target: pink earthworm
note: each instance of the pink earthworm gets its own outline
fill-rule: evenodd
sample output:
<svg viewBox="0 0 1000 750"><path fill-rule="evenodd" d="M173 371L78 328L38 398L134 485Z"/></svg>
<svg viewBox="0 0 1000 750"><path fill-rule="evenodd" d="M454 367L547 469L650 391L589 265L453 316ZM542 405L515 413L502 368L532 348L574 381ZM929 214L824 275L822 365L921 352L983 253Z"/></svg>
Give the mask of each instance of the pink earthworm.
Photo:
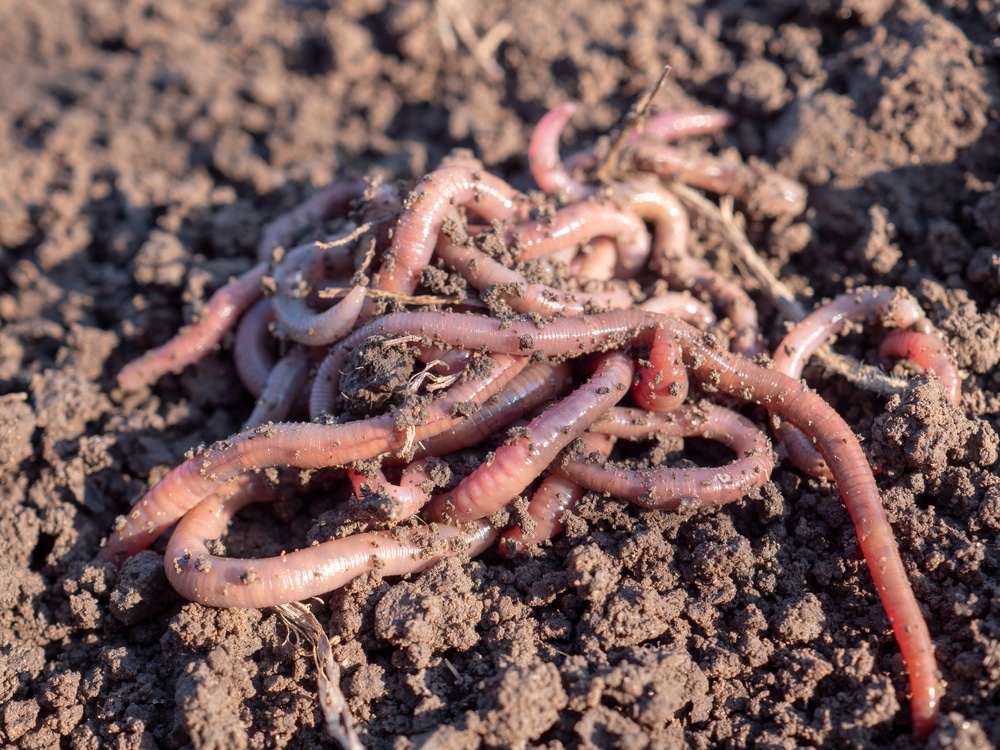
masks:
<svg viewBox="0 0 1000 750"><path fill-rule="evenodd" d="M269 325L274 319L274 311L270 298L261 298L248 309L240 319L233 345L233 360L238 375L244 387L255 398L259 398L266 386L269 375L277 361L271 350L273 340L270 334Z"/></svg>
<svg viewBox="0 0 1000 750"><path fill-rule="evenodd" d="M540 189L547 193L560 195L568 201L580 200L590 196L595 190L594 186L577 181L564 168L559 153L559 142L562 132L576 110L576 103L565 102L545 114L537 123L533 131L529 146L528 155L529 168Z"/></svg>
<svg viewBox="0 0 1000 750"><path fill-rule="evenodd" d="M261 399L271 379L283 381L281 387L293 396L287 413L307 412L308 406L308 389L304 388L305 382L297 384L288 381L287 363L278 374L274 371L278 363L271 351L273 340L268 329L269 324L275 319L270 298L261 298L240 318L233 344L233 359L239 378L248 392L256 399ZM255 422L261 415L248 420L247 425L259 424L269 420L279 421L274 412ZM271 401L276 397L273 392L265 399ZM274 388L279 388L276 382Z"/></svg>
<svg viewBox="0 0 1000 750"><path fill-rule="evenodd" d="M580 485L565 477L558 474L549 474L541 482L533 494L527 509L527 514L530 519L526 528L514 527L502 533L500 543L498 548L501 556L508 559L530 547L552 538L562 531L562 517L566 511L572 509L585 493L585 489Z"/></svg>
<svg viewBox="0 0 1000 750"><path fill-rule="evenodd" d="M262 295L262 283L267 271L267 263L259 263L251 269L230 281L215 292L197 321L193 323L166 343L127 364L118 374L118 384L124 391L135 391L152 384L168 372L178 372L199 359L220 343L224 334L234 326L242 313Z"/></svg>
<svg viewBox="0 0 1000 750"><path fill-rule="evenodd" d="M630 385L633 373L633 361L624 352L614 351L602 355L597 372L589 380L564 399L533 419L526 428L526 434L497 449L492 461L482 464L452 490L435 496L426 507L430 517L447 522L471 520L487 516L502 508L527 487L555 458L562 449L578 436L595 420L623 397Z"/></svg>
<svg viewBox="0 0 1000 750"><path fill-rule="evenodd" d="M373 496L387 501L379 504L379 520L397 523L414 515L425 505L430 498L428 486L434 486L429 475L426 459L421 458L411 462L403 469L399 484L390 483L381 468L375 468L367 475L353 469L347 470L347 476L353 487L355 495L361 501ZM367 509L372 503L365 503Z"/></svg>
<svg viewBox="0 0 1000 750"><path fill-rule="evenodd" d="M321 190L291 210L281 215L267 225L258 244L258 258L260 262L269 262L275 249L286 246L295 240L297 236L310 227L318 226L323 222L348 213L353 202L364 195L370 185L364 180L339 181Z"/></svg>
<svg viewBox="0 0 1000 750"><path fill-rule="evenodd" d="M688 391L688 379L684 363L679 351L670 334L663 327L654 330L652 344L648 360L640 360L632 388L632 394L638 406L647 410L661 412L671 412L678 408L686 399Z"/></svg>
<svg viewBox="0 0 1000 750"><path fill-rule="evenodd" d="M326 310L317 311L310 308L307 301L320 279L349 276L354 270L351 244L333 244L350 236L353 227L329 238L328 242L302 245L287 253L278 264L273 274L275 291L272 298L275 320L272 332L278 337L314 346L327 345L342 337L356 323L365 299L364 286L354 286L348 294Z"/></svg>
<svg viewBox="0 0 1000 750"><path fill-rule="evenodd" d="M541 221L517 224L507 231L506 236L513 245L516 260L529 260L550 255L559 250L576 247L597 237L608 237L615 240L617 245L616 276L623 278L632 278L644 269L650 253L650 238L643 221L632 211L621 208L610 202L591 199L559 208L552 217Z"/></svg>
<svg viewBox="0 0 1000 750"><path fill-rule="evenodd" d="M559 154L559 143L561 134L576 110L576 103L566 102L551 110L539 120L533 132L528 152L529 166L537 184L544 192L562 195L568 200L579 200L592 195L596 187L574 179L564 166ZM715 133L727 127L733 120L728 113L717 110L696 110L689 111L661 113L648 118L640 129L630 135L629 140L635 141L645 136L666 143L688 136ZM595 166L593 150L589 150L571 157L569 163L591 169Z"/></svg>
<svg viewBox="0 0 1000 750"><path fill-rule="evenodd" d="M673 287L704 293L722 310L731 323L733 330L732 350L751 358L761 350L756 306L740 285L722 276L702 260L694 258L688 251L689 221L687 213L679 200L663 187L647 180L634 179L622 184L619 190L623 198L636 213L654 226L651 266Z"/></svg>
<svg viewBox="0 0 1000 750"><path fill-rule="evenodd" d="M815 310L798 324L780 343L774 354L775 369L794 378L800 378L805 365L818 348L840 333L849 321L861 321L878 315L884 324L906 329L925 320L919 304L904 290L885 287L868 287L843 294ZM925 346L932 356L934 368L949 390L949 396L954 402L960 384L957 369L951 362L939 339L931 333L898 330L889 333L889 344L883 356L893 355L907 357L911 353L920 356L919 350ZM808 439L796 428L779 420L775 431L794 465L813 476L832 477L829 468ZM895 342L914 342L917 346L912 352L907 347L895 348ZM922 366L927 367L930 359L923 361L913 360Z"/></svg>
<svg viewBox="0 0 1000 750"><path fill-rule="evenodd" d="M497 537L497 531L487 522L472 523L461 529L439 524L357 534L306 547L274 557L259 559L226 558L213 553L208 546L223 535L231 519L240 508L259 498L243 493L227 498L212 497L189 511L179 522L167 546L165 570L171 584L183 597L207 606L261 608L308 599L334 590L367 573L376 572L384 576L420 572L445 556L460 554L474 556L488 548Z"/></svg>
<svg viewBox="0 0 1000 750"><path fill-rule="evenodd" d="M148 491L116 527L99 554L100 560L117 562L147 547L183 515L234 477L244 472L280 466L309 469L344 465L400 450L409 442L418 443L430 436L446 430L465 417L452 413L457 405L483 402L502 388L529 363L526 358L496 356L489 377L460 383L426 406L426 419L410 431L400 425L401 413L395 409L379 417L333 425L293 423L282 423L250 428L179 465Z"/></svg>
<svg viewBox="0 0 1000 750"><path fill-rule="evenodd" d="M581 315L596 308L610 309L630 307L633 302L630 291L626 287L602 292L562 291L548 285L529 282L522 274L494 260L477 248L471 238L459 245L452 239L443 237L439 240L435 254L444 261L447 267L463 276L474 288L483 291L493 288L499 290L505 302L514 310L521 313L546 316L563 315Z"/></svg>
<svg viewBox="0 0 1000 750"><path fill-rule="evenodd" d="M710 327L716 323L717 319L709 306L685 292L660 292L638 305L639 309L664 315L670 315L701 329Z"/></svg>
<svg viewBox="0 0 1000 750"><path fill-rule="evenodd" d="M958 369L941 340L932 332L913 330L893 330L888 333L881 343L880 354L883 358L896 357L904 358L933 373L943 384L950 401L957 405L961 399L961 377Z"/></svg>
<svg viewBox="0 0 1000 750"><path fill-rule="evenodd" d="M738 500L768 481L776 460L768 438L751 421L733 411L717 405L699 406L685 405L670 413L658 413L632 409L614 408L591 426L591 432L631 439L640 439L658 435L707 438L721 443L732 449L737 457L727 465L716 468L686 468L664 467L629 469L612 464L600 465L584 458L567 461L557 470L587 489L608 493L645 507L671 510L715 507ZM584 435L585 453L600 449L601 442L590 435Z"/></svg>
<svg viewBox="0 0 1000 750"><path fill-rule="evenodd" d="M530 365L512 379L503 389L469 413L466 419L459 421L449 428L424 440L416 455L442 455L485 442L498 434L514 422L542 407L572 387L572 374L569 365L565 363L539 362Z"/></svg>
<svg viewBox="0 0 1000 750"><path fill-rule="evenodd" d="M256 401L255 407L245 423L244 427L255 427L271 421L281 421L288 417L309 382L309 372L312 361L307 350L300 346L295 346L271 370L264 389Z"/></svg>
<svg viewBox="0 0 1000 750"><path fill-rule="evenodd" d="M741 162L726 162L711 156L692 156L675 147L648 139L640 139L629 144L629 151L625 158L639 170L652 172L662 179L676 178L689 185L720 194L729 194L740 200L751 204L755 209L770 217L797 216L805 210L807 195L802 185L788 178L767 172Z"/></svg>
<svg viewBox="0 0 1000 750"><path fill-rule="evenodd" d="M378 289L398 294L412 294L418 284L421 272L429 264L446 216L456 206L463 206L485 220L514 220L520 215L522 198L518 192L502 180L472 166L444 166L423 178L408 198L405 209L393 231L392 244L386 254L375 285Z"/></svg>
<svg viewBox="0 0 1000 750"><path fill-rule="evenodd" d="M596 237L574 255L569 264L571 276L578 279L586 279L594 281L606 281L613 278L616 270L618 259L617 247L612 239L605 237Z"/></svg>

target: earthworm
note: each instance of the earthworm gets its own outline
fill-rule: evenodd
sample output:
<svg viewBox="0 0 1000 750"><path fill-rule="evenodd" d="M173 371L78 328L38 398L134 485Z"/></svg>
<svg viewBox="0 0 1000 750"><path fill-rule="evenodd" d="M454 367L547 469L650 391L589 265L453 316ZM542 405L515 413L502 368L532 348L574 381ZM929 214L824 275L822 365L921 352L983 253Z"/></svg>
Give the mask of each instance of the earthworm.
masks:
<svg viewBox="0 0 1000 750"><path fill-rule="evenodd" d="M640 360L632 390L633 398L640 407L651 411L670 412L679 407L687 397L688 389L688 379L684 363L669 333L664 328L656 328L653 334L653 339L648 360Z"/></svg>
<svg viewBox="0 0 1000 750"><path fill-rule="evenodd" d="M633 299L628 289L624 286L616 291L593 292L589 293L580 291L568 292L556 289L548 285L529 282L524 275L494 260L475 247L470 238L467 244L458 244L452 239L442 237L437 244L436 254L452 270L463 276L472 286L481 291L495 288L511 308L521 313L551 316L559 314L580 315L593 308L620 308L632 306Z"/></svg>
<svg viewBox="0 0 1000 750"><path fill-rule="evenodd" d="M623 397L632 379L634 363L624 352L613 351L604 354L594 376L564 399L530 421L523 436L497 449L492 460L482 464L452 490L435 496L426 507L429 516L449 523L483 518L502 508L521 492L550 464L562 449L578 436L595 420Z"/></svg>
<svg viewBox="0 0 1000 750"><path fill-rule="evenodd" d="M654 226L651 265L672 287L692 290L706 294L729 319L732 326L732 350L750 357L761 351L756 307L745 290L736 283L722 276L702 260L694 258L688 251L689 227L688 215L681 202L664 188L648 181L635 179L625 184L621 189L631 208L640 216Z"/></svg>
<svg viewBox="0 0 1000 750"><path fill-rule="evenodd" d="M861 321L879 315L884 323L904 330L925 320L920 306L905 290L882 287L867 287L843 294L815 310L797 324L778 346L774 355L775 370L795 378L800 378L805 365L818 348L841 332L848 321ZM897 330L890 332L883 343L882 356L897 356L909 358L924 367L934 369L944 384L952 401L957 402L960 381L957 369L950 360L939 339L931 333L914 331ZM795 427L777 420L776 432L794 465L812 475L831 478L830 470L809 440Z"/></svg>
<svg viewBox="0 0 1000 750"><path fill-rule="evenodd" d="M245 427L254 427L270 421L280 421L285 419L291 412L297 400L308 383L311 359L307 350L300 346L295 346L288 354L276 363L269 375L264 389L256 401L255 407L245 423Z"/></svg>
<svg viewBox="0 0 1000 750"><path fill-rule="evenodd" d="M941 340L935 335L927 331L905 330L893 330L886 335L880 346L880 356L885 358L894 357L904 358L933 373L943 384L950 401L957 405L961 399L961 377L957 368Z"/></svg>
<svg viewBox="0 0 1000 750"><path fill-rule="evenodd" d="M277 412L263 413L250 417L245 426L282 419L289 413L307 412L308 406L308 390L303 388L304 382L295 383L288 380L288 367L294 363L287 363L276 373L278 362L270 350L273 342L268 326L275 319L270 298L261 298L241 317L233 344L233 361L242 384L256 400L260 400L272 379L276 381L265 401L273 401L278 393L289 393L292 398L287 410L280 418L276 416ZM308 375L308 367L312 362L306 361L304 373ZM286 396L279 396L279 401Z"/></svg>
<svg viewBox="0 0 1000 750"><path fill-rule="evenodd" d="M716 318L709 306L685 292L660 292L638 305L640 309L664 315L672 316L699 328L707 328L715 324Z"/></svg>
<svg viewBox="0 0 1000 750"><path fill-rule="evenodd" d="M559 157L559 143L561 134L576 110L576 104L567 102L551 110L542 117L534 128L528 152L529 167L538 186L545 192L561 195L568 200L580 200L593 194L596 188L573 178ZM728 126L733 120L728 113L717 110L696 110L694 111L661 113L647 118L641 130L631 133L628 139L633 142L647 136L666 144L684 137L718 132ZM595 167L595 159L592 149L574 155L567 163L589 171Z"/></svg>
<svg viewBox="0 0 1000 750"><path fill-rule="evenodd" d="M763 404L794 424L813 440L828 465L857 531L861 549L910 674L912 723L917 738L926 738L933 729L940 695L933 645L928 629L907 577L871 471L860 445L847 424L816 394L781 373L763 368L707 345L697 333L678 324L679 336L687 363L696 377L730 395Z"/></svg>
<svg viewBox="0 0 1000 750"><path fill-rule="evenodd" d="M769 440L752 422L733 411L717 405L699 407L685 405L668 414L614 408L591 426L591 431L631 439L645 438L656 434L689 437L702 437L722 443L733 450L737 457L727 465L716 468L688 468L660 467L644 469L628 469L614 464L600 465L581 457L562 463L558 470L571 480L590 490L609 493L645 507L670 510L679 509L710 508L738 500L764 484L769 478L775 459ZM600 449L602 444L599 439L584 434L585 454Z"/></svg>
<svg viewBox="0 0 1000 750"><path fill-rule="evenodd" d="M118 384L124 391L135 391L152 384L168 372L178 372L188 365L196 361L218 345L225 333L234 326L242 313L262 295L261 285L268 268L267 263L259 263L252 268L218 289L211 297L199 319L166 343L127 364L118 374Z"/></svg>
<svg viewBox="0 0 1000 750"><path fill-rule="evenodd" d="M255 398L259 398L266 386L269 375L277 361L271 351L273 340L270 335L269 326L274 319L274 311L270 298L261 298L248 309L240 319L233 345L233 361L238 375L244 387Z"/></svg>
<svg viewBox="0 0 1000 750"><path fill-rule="evenodd" d="M506 232L506 237L513 243L515 260L530 260L546 256L564 248L574 248L597 237L607 237L615 240L617 246L616 275L621 278L632 278L644 268L650 252L650 237L641 219L630 210L620 208L611 202L590 199L558 209L552 218L530 223L518 223Z"/></svg>
<svg viewBox="0 0 1000 750"><path fill-rule="evenodd" d="M562 531L562 516L568 510L572 509L585 493L584 487L559 474L550 474L543 479L533 494L527 508L528 522L527 527L515 526L502 533L498 549L503 558L509 558L530 547L552 538Z"/></svg>
<svg viewBox="0 0 1000 750"><path fill-rule="evenodd" d="M323 222L348 212L352 202L362 197L368 187L368 183L363 180L337 182L319 191L293 209L281 215L267 225L258 244L258 261L265 263L270 262L274 250L289 244L306 229L319 225Z"/></svg>
<svg viewBox="0 0 1000 750"><path fill-rule="evenodd" d="M664 179L676 178L687 184L720 194L729 194L750 205L757 211L769 217L796 216L805 211L806 195L801 185L787 178L738 162L726 162L711 156L691 156L675 147L647 139L641 139L629 143L627 157L637 170L651 172Z"/></svg>
<svg viewBox="0 0 1000 750"><path fill-rule="evenodd" d="M242 559L222 557L211 552L208 545L223 535L231 519L240 508L259 499L253 495L240 493L228 498L211 497L189 511L179 522L167 545L165 571L171 584L183 597L207 606L260 608L307 599L332 591L369 572L390 576L422 571L441 558L456 554L475 556L491 546L498 532L487 522L474 522L461 529L447 525L433 524L393 530L362 533L306 547L274 557L259 559Z"/></svg>
<svg viewBox="0 0 1000 750"><path fill-rule="evenodd" d="M455 405L483 401L498 391L528 364L525 358L495 356L490 377L458 383L427 406L425 420L410 431L399 427L400 414L397 409L379 417L332 425L293 423L282 423L249 428L227 440L216 444L203 453L180 464L148 491L116 527L99 554L101 560L116 562L147 547L183 515L234 477L244 472L279 466L299 468L322 468L347 464L399 450L409 442L416 443L447 429L464 417L452 413Z"/></svg>
<svg viewBox="0 0 1000 750"><path fill-rule="evenodd" d="M272 299L276 324L271 331L278 337L314 346L328 345L346 334L358 319L365 296L364 286L355 286L341 299L331 307L322 311L315 311L308 306L307 299L320 279L349 276L353 271L353 259L350 245L334 244L350 236L355 227L333 236L327 243L302 245L289 252L278 265L273 276L275 290Z"/></svg>
<svg viewBox="0 0 1000 750"><path fill-rule="evenodd" d="M430 497L427 487L429 482L433 487L429 474L426 459L422 458L411 462L403 470L399 484L390 483L381 468L375 468L364 474L353 469L348 469L347 476L353 487L355 495L364 505L370 514L373 503L367 499L373 497L378 499L379 520L397 523L414 515L426 504Z"/></svg>
<svg viewBox="0 0 1000 750"><path fill-rule="evenodd" d="M380 268L376 285L378 289L399 294L412 294L418 283L422 269L428 266L446 215L454 206L463 206L485 220L517 218L520 197L517 191L498 178L470 166L444 166L426 176L418 185L407 200L405 210L393 232L392 243Z"/></svg>
<svg viewBox="0 0 1000 750"><path fill-rule="evenodd" d="M450 428L427 438L418 449L416 455L442 455L486 441L517 420L533 412L569 389L572 383L571 369L567 363L539 362L530 365L520 372L501 390L482 404L470 404L473 408L466 418L453 424Z"/></svg>
<svg viewBox="0 0 1000 750"><path fill-rule="evenodd" d="M618 257L616 244L612 239L605 237L595 237L570 260L570 275L574 278L595 281L606 281L613 278L616 270Z"/></svg>

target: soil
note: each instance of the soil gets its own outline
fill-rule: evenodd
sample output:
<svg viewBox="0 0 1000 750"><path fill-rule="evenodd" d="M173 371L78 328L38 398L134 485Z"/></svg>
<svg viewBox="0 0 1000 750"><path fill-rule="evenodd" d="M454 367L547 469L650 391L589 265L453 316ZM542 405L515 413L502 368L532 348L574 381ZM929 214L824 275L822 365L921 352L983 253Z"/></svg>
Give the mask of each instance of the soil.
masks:
<svg viewBox="0 0 1000 750"><path fill-rule="evenodd" d="M964 376L960 407L950 406L937 384L918 376L904 395L886 401L811 369L809 379L865 439L910 577L929 624L946 688L938 726L927 746L994 747L1000 744L1000 505L996 432L1000 427L1000 124L997 117L1000 7L987 1L820 0L747 4L739 0L569 0L554 6L531 1L368 0L171 0L7 0L0 7L0 529L0 745L13 748L305 748L325 746L311 660L270 611L209 609L182 601L165 582L160 548L137 555L118 571L94 558L114 519L193 447L231 434L252 409L224 349L140 395L115 392L114 376L124 363L171 336L213 288L250 265L262 226L321 185L351 175L419 176L455 147L470 148L517 187L531 187L524 154L531 127L546 110L570 98L582 102L571 137L584 144L608 129L669 62L673 71L657 101L662 107L719 106L737 115L734 128L699 145L766 162L810 187L808 213L784 227L749 226L761 254L807 304L862 284L905 285L944 333ZM446 560L412 581L366 578L314 605L343 668L343 689L370 748L583 747L912 747L903 665L837 492L781 463L762 495L711 514L641 512L608 498L589 497L570 519L564 535L513 565L492 554L474 561ZM317 536L325 507L305 505L273 522L261 509L229 537L229 549L258 551ZM857 333L845 349L875 362L876 346ZM762 301L768 343L774 346L784 327Z"/></svg>

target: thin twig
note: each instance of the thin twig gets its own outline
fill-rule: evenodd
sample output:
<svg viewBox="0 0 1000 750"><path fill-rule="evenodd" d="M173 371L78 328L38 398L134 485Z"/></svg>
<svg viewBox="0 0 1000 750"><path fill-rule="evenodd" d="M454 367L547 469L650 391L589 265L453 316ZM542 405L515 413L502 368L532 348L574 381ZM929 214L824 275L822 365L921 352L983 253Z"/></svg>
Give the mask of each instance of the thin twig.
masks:
<svg viewBox="0 0 1000 750"><path fill-rule="evenodd" d="M389 298L397 300L405 305L437 305L460 304L475 306L481 306L481 302L474 298L453 298L430 295L410 295L375 289L365 289L365 296L369 298ZM317 292L317 296L322 299L334 299L344 296L351 291L353 287L328 287Z"/></svg>
<svg viewBox="0 0 1000 750"><path fill-rule="evenodd" d="M783 319L799 323L808 313L795 298L791 290L779 279L773 275L764 261L756 251L737 222L733 213L731 199L721 209L694 189L680 183L674 183L670 187L680 199L718 227L735 252L740 270L754 280L777 308ZM863 363L850 356L839 354L824 345L814 355L828 373L839 374L858 387L886 396L902 393L906 386L906 381L892 376L877 368Z"/></svg>
<svg viewBox="0 0 1000 750"><path fill-rule="evenodd" d="M616 137L609 150L596 169L595 177L602 182L609 180L617 165L617 158L619 153L624 146L631 134L647 117L653 100L664 84L672 69L670 65L665 64L656 83L646 90L623 118Z"/></svg>

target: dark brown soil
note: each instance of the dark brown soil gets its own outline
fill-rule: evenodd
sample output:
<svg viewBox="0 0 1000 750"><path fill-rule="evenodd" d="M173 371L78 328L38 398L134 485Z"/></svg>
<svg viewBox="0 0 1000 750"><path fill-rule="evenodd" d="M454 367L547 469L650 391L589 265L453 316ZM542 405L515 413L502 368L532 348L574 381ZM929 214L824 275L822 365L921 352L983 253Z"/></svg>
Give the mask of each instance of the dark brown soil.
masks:
<svg viewBox="0 0 1000 750"><path fill-rule="evenodd" d="M181 601L166 584L159 552L144 552L117 572L93 560L115 517L191 448L234 432L251 409L224 350L146 393L123 398L112 389L121 365L172 334L206 293L249 264L263 224L320 185L352 174L420 175L454 147L473 148L494 171L527 188L526 137L543 111L569 98L583 102L575 136L584 142L608 128L668 62L673 68L662 106L722 105L737 114L737 125L715 144L770 163L811 188L807 217L775 233L751 232L774 269L809 302L867 282L907 286L943 331L966 377L959 409L924 379L889 403L813 371L810 378L866 440L913 584L928 619L947 690L932 746L991 747L1000 744L1000 495L995 432L1000 426L1000 124L997 119L1000 10L994 2L860 0L756 3L684 0L457 1L191 0L8 0L0 5L0 541L0 745L18 748L247 748L324 746L311 662L270 612L213 610ZM708 515L638 512L609 499L589 498L557 541L514 566L493 555L473 562L446 561L411 581L364 579L314 608L337 644L345 692L370 748L452 747L909 747L907 685L897 649L836 490L781 465L763 496ZM265 549L314 536L322 508L306 506L274 523L258 510L230 541L233 549ZM477 58L455 32L466 24L487 43ZM858 335L846 345L872 360L876 351ZM764 305L771 345L783 329Z"/></svg>

